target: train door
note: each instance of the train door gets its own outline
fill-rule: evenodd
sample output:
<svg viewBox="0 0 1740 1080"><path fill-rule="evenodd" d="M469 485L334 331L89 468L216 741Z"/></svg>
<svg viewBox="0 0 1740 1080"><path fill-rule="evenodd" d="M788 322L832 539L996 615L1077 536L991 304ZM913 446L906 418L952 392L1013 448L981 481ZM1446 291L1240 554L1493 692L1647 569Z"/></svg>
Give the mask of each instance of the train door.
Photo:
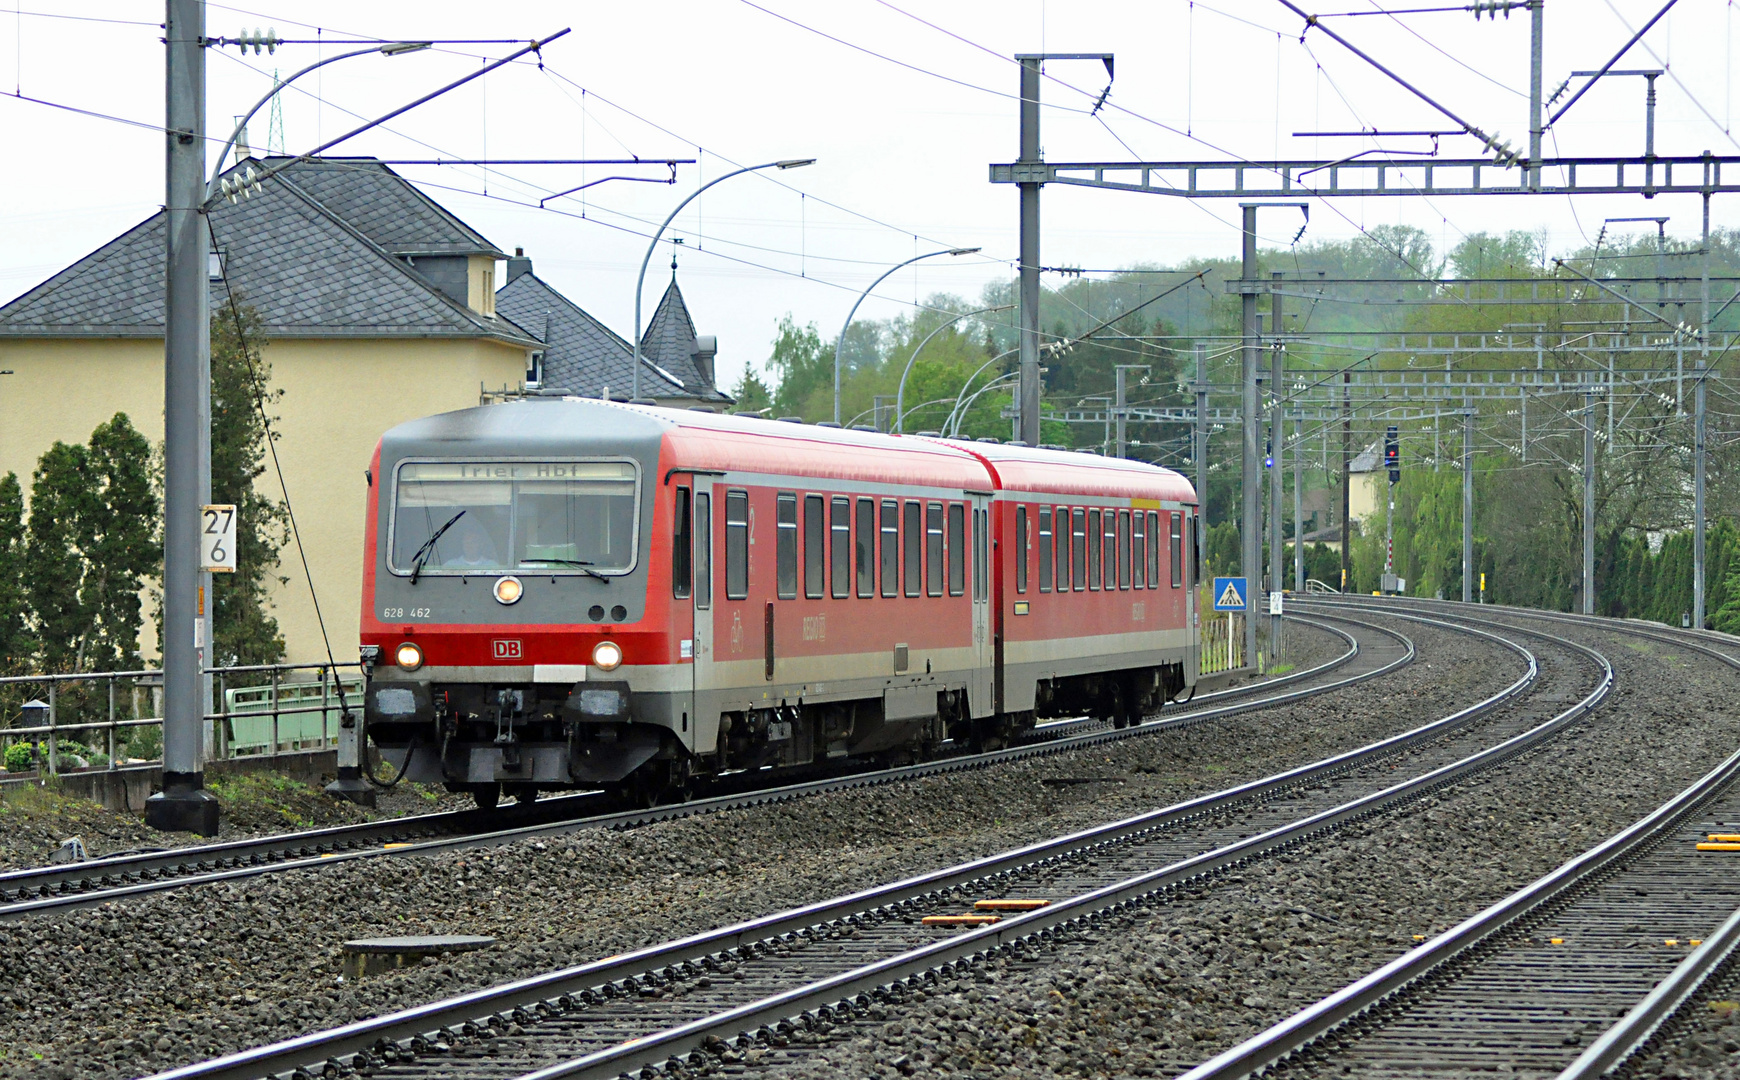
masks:
<svg viewBox="0 0 1740 1080"><path fill-rule="evenodd" d="M969 690L969 704L974 717L988 716L995 712L994 691L994 645L991 629L991 546L988 496L976 494L969 496L972 519L970 548L972 557L970 597L972 601L973 675Z"/></svg>
<svg viewBox="0 0 1740 1080"><path fill-rule="evenodd" d="M704 489L702 481L697 478L694 500L693 560L695 579L693 599L691 651L692 656L693 704L691 746L704 754L716 746L719 703L714 651L713 501L711 491Z"/></svg>
<svg viewBox="0 0 1740 1080"><path fill-rule="evenodd" d="M1186 507L1184 511L1187 543L1187 571L1184 576L1186 587L1185 605L1185 624L1189 630L1188 655L1185 662L1185 674L1187 682L1194 683L1200 669L1202 635L1201 614L1198 609L1200 587L1201 545L1199 508Z"/></svg>
<svg viewBox="0 0 1740 1080"><path fill-rule="evenodd" d="M687 485L678 485L673 490L671 566L672 595L670 632L679 644L679 663L688 661L693 654L695 625L700 621L695 617L694 604L696 580L694 560L694 502L692 488ZM670 719L681 740L692 747L694 702L693 695L678 692Z"/></svg>

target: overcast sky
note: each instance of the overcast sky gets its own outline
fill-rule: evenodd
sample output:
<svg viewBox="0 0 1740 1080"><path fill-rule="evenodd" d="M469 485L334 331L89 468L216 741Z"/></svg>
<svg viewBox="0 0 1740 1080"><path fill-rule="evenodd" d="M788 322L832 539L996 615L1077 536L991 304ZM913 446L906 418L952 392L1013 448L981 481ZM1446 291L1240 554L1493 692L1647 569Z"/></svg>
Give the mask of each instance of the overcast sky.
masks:
<svg viewBox="0 0 1740 1080"><path fill-rule="evenodd" d="M273 26L281 37L335 39L532 38L573 27L543 55L494 73L332 151L393 157L701 158L678 169L677 185L612 180L538 209L545 195L604 177L666 178L663 166L404 167L400 170L505 250L523 246L542 276L622 334L631 333L634 279L652 228L696 185L740 164L815 156L809 169L727 180L688 207L669 234L683 238L680 277L699 331L718 335L721 383L762 360L783 313L834 335L859 291L889 265L941 246L982 246L984 255L931 260L892 276L859 314L888 318L938 290L974 297L985 283L1009 276L1016 251L1016 190L987 183L987 166L1017 153L1016 52L1115 52L1116 73L1106 110L1087 115L1107 78L1098 62L1052 61L1044 88L1044 151L1049 160L1336 158L1365 149L1428 150L1430 139L1295 139L1293 132L1441 129L1449 122L1316 30L1300 41L1302 22L1276 0L1118 2L801 0L504 4L307 0L275 6L207 5L209 35ZM0 10L0 90L143 123L142 128L0 96L8 162L0 172L0 299L18 294L158 209L163 195L161 4L106 0L16 0L17 11ZM1336 18L1330 24L1453 111L1527 149L1528 12L1487 20L1452 12ZM1237 204L1052 186L1044 194L1042 263L1098 270L1238 253ZM1313 207L1308 238L1346 238L1379 223L1412 223L1448 245L1470 232L1546 228L1555 250L1585 244L1610 216L1671 214L1670 233L1697 234L1697 198L1544 197L1346 199ZM1661 67L1657 152L1740 154L1732 129L1734 0L1681 0L1618 67ZM303 151L511 49L483 43L339 62L283 92L284 147ZM1544 54L1548 94L1572 71L1600 67L1664 0L1548 0ZM1547 154L1616 155L1643 152L1643 79L1605 80L1557 124ZM283 45L275 56L214 49L209 56L208 127L220 140L271 81L344 46ZM663 244L648 273L647 314L669 276L670 244ZM1266 244L1290 243L1298 220L1273 212L1263 223ZM1309 12L1377 11L1373 0L1310 0ZM1740 198L1715 199L1713 225L1740 223ZM1475 156L1474 139L1444 138L1446 156ZM254 147L268 146L267 113L250 126Z"/></svg>

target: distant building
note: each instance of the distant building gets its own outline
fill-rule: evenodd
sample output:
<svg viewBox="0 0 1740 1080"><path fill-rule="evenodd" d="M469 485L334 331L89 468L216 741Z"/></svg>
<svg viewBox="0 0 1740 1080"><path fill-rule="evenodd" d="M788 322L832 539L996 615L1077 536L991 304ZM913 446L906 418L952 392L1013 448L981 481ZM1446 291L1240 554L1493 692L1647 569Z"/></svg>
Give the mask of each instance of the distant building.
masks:
<svg viewBox="0 0 1740 1080"><path fill-rule="evenodd" d="M208 216L213 241L209 264L212 312L221 315L230 289L260 314L275 387L286 391L272 411L287 486L336 655L354 655L361 590L364 473L380 434L403 421L523 391L528 374L574 380L576 392L628 393L633 355L621 340L529 272L529 260L509 261L524 270L498 292L496 268L504 253L383 163L371 158L322 158L293 164L250 198L216 203ZM156 444L163 437L164 215L159 212L0 308L0 367L16 373L0 382L0 473L15 471L27 489L38 458L54 441L79 442L119 410ZM729 404L712 385L713 338L698 338L674 279L648 328L644 353L658 367L642 394L675 404ZM324 647L295 551L286 550L280 573L290 581L273 595L291 661L324 659ZM268 495L280 494L270 472L259 481ZM287 159L246 162L257 170Z"/></svg>

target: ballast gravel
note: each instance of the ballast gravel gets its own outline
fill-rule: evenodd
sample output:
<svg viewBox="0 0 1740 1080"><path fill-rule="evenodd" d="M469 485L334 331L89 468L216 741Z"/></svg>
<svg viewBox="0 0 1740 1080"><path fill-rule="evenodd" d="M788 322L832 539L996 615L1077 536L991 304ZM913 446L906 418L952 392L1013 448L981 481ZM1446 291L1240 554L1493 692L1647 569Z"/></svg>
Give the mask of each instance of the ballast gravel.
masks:
<svg viewBox="0 0 1740 1080"><path fill-rule="evenodd" d="M1507 684L1521 671L1516 657L1485 642L1403 623L1421 658L1399 673L1340 694L1185 729L991 768L655 824L627 832L587 831L543 840L418 858L380 858L194 888L58 915L0 924L0 1015L8 1026L0 1077L131 1077L753 917L1151 809L1352 748L1448 713ZM349 938L412 933L469 933L496 936L499 946L352 984L341 979L337 946Z"/></svg>
<svg viewBox="0 0 1740 1080"><path fill-rule="evenodd" d="M1175 1075L1250 1037L1500 899L1642 816L1696 779L1740 744L1740 711L1733 704L1740 677L1715 662L1614 635L1554 627L1553 631L1595 645L1615 664L1617 689L1602 710L1537 751L1387 815L1360 823L1104 924L1026 960L994 959L910 1004L824 1034L800 1034L787 1049L753 1052L759 1076L786 1078L927 1076L1088 1077ZM1704 1019L1682 1055L1634 1076L1740 1077L1740 1007L1731 1002ZM1494 1075L1433 1069L1440 1080ZM1500 1050L1493 1066L1505 1075L1533 1075L1504 1064Z"/></svg>

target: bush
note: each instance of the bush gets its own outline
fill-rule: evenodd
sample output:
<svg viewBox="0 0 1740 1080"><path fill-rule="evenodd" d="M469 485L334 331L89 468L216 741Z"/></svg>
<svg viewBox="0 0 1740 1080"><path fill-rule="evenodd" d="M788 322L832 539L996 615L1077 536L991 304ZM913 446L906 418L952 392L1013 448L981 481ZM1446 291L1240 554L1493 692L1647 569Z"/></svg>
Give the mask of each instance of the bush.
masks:
<svg viewBox="0 0 1740 1080"><path fill-rule="evenodd" d="M10 772L27 772L34 769L33 744L25 742L11 744L6 750L4 757L5 769Z"/></svg>
<svg viewBox="0 0 1740 1080"><path fill-rule="evenodd" d="M156 760L162 756L162 736L160 726L138 726L128 730L124 745L119 750L123 757L147 760Z"/></svg>

